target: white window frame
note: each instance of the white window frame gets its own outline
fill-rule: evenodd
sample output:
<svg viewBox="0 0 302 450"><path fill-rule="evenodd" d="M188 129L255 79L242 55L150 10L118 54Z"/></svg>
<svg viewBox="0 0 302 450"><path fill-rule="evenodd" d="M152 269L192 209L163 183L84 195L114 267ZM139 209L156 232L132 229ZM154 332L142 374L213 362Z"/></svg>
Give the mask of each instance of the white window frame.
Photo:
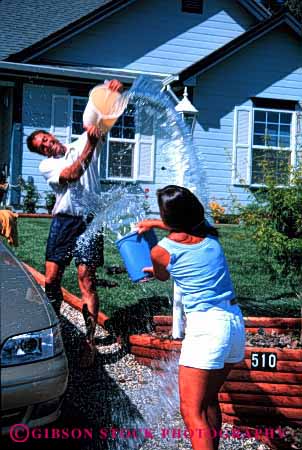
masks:
<svg viewBox="0 0 302 450"><path fill-rule="evenodd" d="M74 101L78 99L81 100L85 100L87 105L88 99L88 97L80 96L70 96L70 125L69 142L73 141L71 140L73 139L77 139L82 133L80 135L74 134L72 133L73 115L73 111Z"/></svg>
<svg viewBox="0 0 302 450"><path fill-rule="evenodd" d="M111 137L110 132L109 132L107 137L106 172L106 180L111 181L118 181L133 182L140 181L144 182L149 181L153 181L154 175L155 145L155 134L153 133L150 143L152 147L151 153L150 172L152 175L149 177L139 177L139 167L140 159L139 161L140 151L140 146L142 139L142 134L136 131L133 139L125 138L119 138ZM132 165L133 173L133 177L123 177L109 176L109 159L110 143L112 142L129 143L134 144Z"/></svg>
<svg viewBox="0 0 302 450"><path fill-rule="evenodd" d="M109 133L107 140L107 148L106 169L106 179L112 181L137 181L138 161L139 134L135 132L135 136L134 139L112 138ZM110 177L109 174L109 161L110 143L114 143L112 142L123 143L127 143L134 144L133 151L133 158L132 163L133 177L118 177L114 176Z"/></svg>
<svg viewBox="0 0 302 450"><path fill-rule="evenodd" d="M278 151L286 151L290 152L290 164L294 166L296 158L295 150L296 132L296 111L292 110L288 110L267 108L263 108L253 107L252 110L251 142L250 153L248 160L248 173L249 185L252 187L262 187L265 185L262 183L252 183L252 179L253 153L253 149L269 149ZM290 147L283 147L254 145L254 139L255 111L271 112L280 113L290 113L292 116L291 126L290 133Z"/></svg>
<svg viewBox="0 0 302 450"><path fill-rule="evenodd" d="M55 121L54 116L55 110L54 105L57 98L65 99L67 103L67 121L66 132L58 135L58 138L63 137L66 139L66 143L71 143L73 139L77 139L80 135L72 133L73 113L73 105L75 99L82 99L88 102L88 97L80 96L73 96L66 94L53 94L52 99L52 106L51 125L50 132L56 134L55 129Z"/></svg>

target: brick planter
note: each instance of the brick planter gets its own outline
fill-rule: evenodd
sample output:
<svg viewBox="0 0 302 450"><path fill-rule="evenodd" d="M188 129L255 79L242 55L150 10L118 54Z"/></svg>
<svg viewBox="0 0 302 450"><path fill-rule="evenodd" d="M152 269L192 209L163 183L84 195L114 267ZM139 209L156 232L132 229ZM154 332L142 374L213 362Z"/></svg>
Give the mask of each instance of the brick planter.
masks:
<svg viewBox="0 0 302 450"><path fill-rule="evenodd" d="M249 332L256 333L261 327L268 335L272 332L278 333L278 334L287 332L288 331L299 330L301 325L301 319L299 318L261 317L245 317L245 323L246 331ZM172 329L172 316L162 316L158 315L153 317L155 331L157 332L170 333Z"/></svg>
<svg viewBox="0 0 302 450"><path fill-rule="evenodd" d="M269 423L269 424L282 422L302 425L302 349L282 349L259 347L247 347L244 361L236 365L229 375L220 392L219 397L224 420L233 424ZM155 369L163 368L162 362L178 358L181 347L181 342L152 336L146 334L130 336L130 351L140 363L150 366ZM300 319L266 318L254 318L250 317L245 319L250 331L257 331L261 326L268 332L272 330L283 333L287 330L295 330L300 324ZM274 353L277 358L277 365L276 370L252 370L251 363L251 352L263 352ZM169 332L171 328L172 318L164 316L155 316L154 321L156 331Z"/></svg>
<svg viewBox="0 0 302 450"><path fill-rule="evenodd" d="M21 218L51 218L54 217L50 214L46 213L24 213L18 212L18 217Z"/></svg>

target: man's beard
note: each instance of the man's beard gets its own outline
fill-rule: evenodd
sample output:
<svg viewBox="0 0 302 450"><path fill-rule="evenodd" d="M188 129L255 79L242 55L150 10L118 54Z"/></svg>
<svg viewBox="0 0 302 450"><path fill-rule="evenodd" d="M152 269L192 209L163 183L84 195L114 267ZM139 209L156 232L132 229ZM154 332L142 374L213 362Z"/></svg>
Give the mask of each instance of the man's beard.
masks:
<svg viewBox="0 0 302 450"><path fill-rule="evenodd" d="M52 147L53 151L52 152L54 158L59 158L65 155L66 150L65 146L58 141L54 141L54 143Z"/></svg>

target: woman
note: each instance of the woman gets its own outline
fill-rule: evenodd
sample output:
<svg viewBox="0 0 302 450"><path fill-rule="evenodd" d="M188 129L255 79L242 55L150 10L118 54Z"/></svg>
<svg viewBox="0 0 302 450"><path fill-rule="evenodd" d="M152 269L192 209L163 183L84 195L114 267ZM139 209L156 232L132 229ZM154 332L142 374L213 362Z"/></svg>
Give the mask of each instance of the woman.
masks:
<svg viewBox="0 0 302 450"><path fill-rule="evenodd" d="M161 220L146 220L138 223L138 231L142 233L153 227L161 228L169 231L169 235L158 242L151 252L153 267L144 269L163 282L171 276L181 292L186 316L186 332L182 347L179 363L179 379L180 409L187 429L191 431L191 442L194 450L217 450L219 445L219 437L221 430L221 414L218 398L218 393L234 363L240 362L244 357L245 338L243 317L237 304L226 260L218 238L218 231L208 224L204 216L204 208L195 195L186 188L170 185L157 191L157 195Z"/></svg>

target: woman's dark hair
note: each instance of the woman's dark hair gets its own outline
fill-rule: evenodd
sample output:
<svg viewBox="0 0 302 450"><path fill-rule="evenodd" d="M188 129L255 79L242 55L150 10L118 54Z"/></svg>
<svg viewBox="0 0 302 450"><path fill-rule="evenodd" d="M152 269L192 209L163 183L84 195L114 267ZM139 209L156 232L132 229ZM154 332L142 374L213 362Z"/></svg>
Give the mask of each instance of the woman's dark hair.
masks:
<svg viewBox="0 0 302 450"><path fill-rule="evenodd" d="M157 190L157 198L161 217L164 223L175 232L185 232L192 235L200 237L204 237L209 234L214 236L218 236L218 232L216 228L212 227L205 219L204 214L204 207L198 199L189 189L175 185L169 185L161 189Z"/></svg>

